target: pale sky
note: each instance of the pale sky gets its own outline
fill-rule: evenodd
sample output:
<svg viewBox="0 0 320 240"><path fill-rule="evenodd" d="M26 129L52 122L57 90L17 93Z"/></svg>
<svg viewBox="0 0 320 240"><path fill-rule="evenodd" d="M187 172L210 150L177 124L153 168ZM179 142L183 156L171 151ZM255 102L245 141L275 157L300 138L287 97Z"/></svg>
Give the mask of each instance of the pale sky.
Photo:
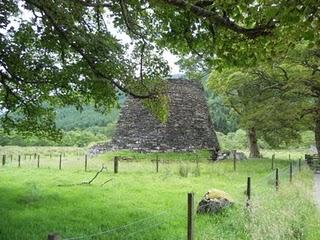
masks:
<svg viewBox="0 0 320 240"><path fill-rule="evenodd" d="M125 44L129 44L131 41L130 37L126 34L120 31L114 27L111 14L106 11L106 12L103 16L108 28L112 35ZM167 50L165 50L163 54L163 58L167 61L170 68L170 74L172 75L176 74L181 73L179 67L176 63L179 59L178 57ZM21 19L16 18L12 18L11 24L7 28L12 27L17 28L20 24L21 21L31 21L33 14L29 11L25 9L20 6L20 9L22 13ZM4 29L0 29L1 34L6 34L6 30ZM128 52L132 51L129 48Z"/></svg>
<svg viewBox="0 0 320 240"><path fill-rule="evenodd" d="M131 38L126 34L122 32L119 31L119 29L116 29L113 24L111 15L106 12L103 17L108 27L108 29L111 33L113 35L124 44L128 44L131 42ZM170 68L170 74L172 75L176 74L181 73L179 67L176 63L179 59L178 56L175 55L170 52L171 51L165 50L163 54L163 58L167 61Z"/></svg>
<svg viewBox="0 0 320 240"><path fill-rule="evenodd" d="M164 51L163 56L165 60L167 60L170 67L170 74L172 74L172 75L181 73L180 69L178 65L175 63L180 59L177 56L168 51Z"/></svg>

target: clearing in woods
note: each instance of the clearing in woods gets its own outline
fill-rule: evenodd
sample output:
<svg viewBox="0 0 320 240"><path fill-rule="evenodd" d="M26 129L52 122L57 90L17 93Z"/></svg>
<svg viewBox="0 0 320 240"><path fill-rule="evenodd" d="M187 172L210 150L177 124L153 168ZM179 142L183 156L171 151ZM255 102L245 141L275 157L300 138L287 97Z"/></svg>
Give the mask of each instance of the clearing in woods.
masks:
<svg viewBox="0 0 320 240"><path fill-rule="evenodd" d="M6 165L0 167L0 214L1 218L0 231L0 239L18 240L23 239L46 239L49 232L57 232L65 239L186 239L187 192L195 192L195 205L199 202L203 194L210 188L217 188L228 192L235 201L235 206L216 216L195 215L195 233L196 239L320 239L320 218L313 198L314 186L314 174L304 165L300 173L296 163L294 167L293 183L289 183L289 165L287 153L276 158L275 167L280 168L280 187L278 193L274 190L274 173L271 169L271 158L246 160L237 163L236 172L233 168L233 161L228 160L215 163L208 163L209 154L205 151L194 153L177 153L157 154L160 160L158 173L156 173L156 164L150 160L157 158L155 154L143 154L127 152L108 153L88 160L88 171L84 171L84 151L80 149L67 151L62 160L62 170L58 169L60 151L56 148L50 157L48 148L39 148L40 160L40 167L37 169L37 157L31 156L21 157L21 167L17 167L17 156L13 155L11 162L10 149L0 148L6 155ZM245 206L246 200L245 190L247 176L252 177L252 199L250 212ZM116 154L128 158L119 161L119 174L113 174L113 158ZM92 179L101 168L102 163L106 168L91 184L73 185ZM14 151L21 153L31 149L15 148ZM300 155L291 154L291 159L296 160ZM264 155L269 156L274 152L269 152Z"/></svg>

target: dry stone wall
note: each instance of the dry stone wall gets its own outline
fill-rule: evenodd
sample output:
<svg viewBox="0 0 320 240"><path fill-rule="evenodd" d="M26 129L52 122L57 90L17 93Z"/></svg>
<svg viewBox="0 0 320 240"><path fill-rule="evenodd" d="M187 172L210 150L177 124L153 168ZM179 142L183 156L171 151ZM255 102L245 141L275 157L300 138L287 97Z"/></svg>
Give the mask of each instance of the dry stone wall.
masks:
<svg viewBox="0 0 320 240"><path fill-rule="evenodd" d="M142 151L188 151L198 149L209 149L216 153L219 151L219 145L210 117L205 97L203 88L199 82L181 79L170 79L168 83L169 109L169 117L167 122L163 124L157 119L145 108L140 100L129 97L126 102L121 111L116 132L112 140L109 144L108 148L117 149L130 149Z"/></svg>

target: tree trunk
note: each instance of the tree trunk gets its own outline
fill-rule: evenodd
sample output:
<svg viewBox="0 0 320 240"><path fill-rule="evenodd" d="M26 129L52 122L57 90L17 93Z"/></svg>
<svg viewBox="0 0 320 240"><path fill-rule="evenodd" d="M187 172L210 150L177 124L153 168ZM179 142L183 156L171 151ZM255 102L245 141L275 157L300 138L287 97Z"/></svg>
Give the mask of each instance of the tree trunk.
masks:
<svg viewBox="0 0 320 240"><path fill-rule="evenodd" d="M315 138L316 148L319 155L320 152L320 113L317 112L315 116Z"/></svg>
<svg viewBox="0 0 320 240"><path fill-rule="evenodd" d="M249 129L248 130L248 136L250 152L250 158L260 158L260 153L258 143L256 132L255 128L253 127Z"/></svg>

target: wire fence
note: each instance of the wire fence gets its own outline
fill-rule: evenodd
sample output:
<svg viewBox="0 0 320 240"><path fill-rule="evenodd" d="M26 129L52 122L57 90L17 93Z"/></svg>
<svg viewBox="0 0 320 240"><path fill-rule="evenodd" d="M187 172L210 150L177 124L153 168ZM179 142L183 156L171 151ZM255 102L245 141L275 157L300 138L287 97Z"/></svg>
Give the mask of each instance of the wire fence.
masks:
<svg viewBox="0 0 320 240"><path fill-rule="evenodd" d="M190 174L196 176L195 170L204 171L208 174L219 176L222 175L230 182L234 181L234 176L231 172L235 173L246 166L244 161L236 161L237 167L232 166L232 159L229 163L229 168L224 167L223 161L208 165L198 159L184 162L180 161L169 161L162 159L154 159L151 161L139 161L135 159L128 159L120 160L119 167L119 173L154 173L160 171L163 175L178 174L181 176ZM161 228L165 228L176 222L186 221L187 213L181 209L182 205L186 210L186 204L179 203L175 206L164 210L150 217L142 218L132 222L112 228L82 235L63 238L65 240L90 239L97 239L104 236L108 239L137 239L137 235L142 234L146 235ZM89 166L88 172L101 166L101 160L90 159L85 155L78 154L71 157L65 156L61 154L57 155L42 155L6 156L4 166L12 167L53 168L58 168L61 163L63 169L73 169L75 166L83 168L86 166L86 159ZM252 196L249 203L261 202L265 201L263 191L276 188L275 169L271 170L270 164L270 171L265 176L257 178L253 177L252 186ZM292 161L279 164L278 172L280 187L282 182L290 179L290 168L288 163L292 162L292 175L296 174L300 169L300 165L299 161ZM108 171L114 170L114 160L103 161L103 163ZM243 184L237 184L237 189L242 192L246 192L247 184L244 180ZM187 236L187 231L175 235L179 239L185 239ZM197 195L195 203L199 203L203 197ZM246 201L246 196L244 193L241 200ZM183 173L182 168L186 169L187 173Z"/></svg>
<svg viewBox="0 0 320 240"><path fill-rule="evenodd" d="M144 218L128 223L124 225L118 226L107 230L80 236L62 238L65 240L92 239L101 236L105 236L109 239L137 239L136 236L143 233L143 236L146 237L148 233L152 232L156 230L160 227L164 228L168 226L172 225L173 222L178 221L178 222L185 221L187 217L187 213L180 209L187 209L186 205L180 203L172 207L168 208L152 216ZM250 200L251 205L246 205L252 207L251 203L252 204L259 202L267 201L265 197L266 195L260 193L265 191L265 189L270 189L275 188L275 170L271 170L268 174L260 178L253 181L253 188L255 193ZM292 169L291 173L290 172L290 165L278 169L278 176L281 182L290 180L290 174L294 175L295 174L300 171L302 167L298 161L291 161L292 165ZM185 233L178 234L176 239L190 239L186 231ZM247 184L243 183L237 187L241 190L246 190ZM203 198L202 196L196 196L196 203L199 203ZM199 217L194 217L195 220ZM206 205L209 206L210 202ZM178 208L181 211L177 211Z"/></svg>
<svg viewBox="0 0 320 240"><path fill-rule="evenodd" d="M145 232L167 224L171 223L175 221L180 221L184 216L184 212L174 211L178 209L181 209L182 205L178 204L173 207L168 208L152 216L150 216L140 219L131 222L126 224L109 229L104 231L100 231L95 233L84 235L63 238L63 240L72 240L87 239L91 239L95 237L103 236L107 236L109 240L112 239L112 235L116 235L115 237L118 239L122 239L124 236L126 239L131 238L135 235L139 233Z"/></svg>
<svg viewBox="0 0 320 240"><path fill-rule="evenodd" d="M195 153L191 153L183 156L187 159L175 160L168 160L165 156L159 155L152 155L152 160L141 159L136 157L119 157L118 166L118 171L122 173L130 173L134 172L139 173L149 173L160 172L168 174L172 173L173 168L178 169L174 172L178 174L193 175L199 175L199 171L207 172L210 170L212 175L213 174L223 175L231 180L233 176L225 174L231 171L238 171L237 168L245 167L245 160L239 161L234 160L234 164L229 160L230 165L229 169L219 167L224 164L226 160L213 162L209 160L208 156ZM107 158L91 157L82 152L78 152L74 154L68 153L48 153L42 152L42 154L33 153L16 155L11 153L2 155L2 166L16 168L52 169L63 170L81 170L90 172L100 168L102 164L110 171L114 170L114 158ZM200 166L204 163L212 163L211 167L205 169Z"/></svg>

